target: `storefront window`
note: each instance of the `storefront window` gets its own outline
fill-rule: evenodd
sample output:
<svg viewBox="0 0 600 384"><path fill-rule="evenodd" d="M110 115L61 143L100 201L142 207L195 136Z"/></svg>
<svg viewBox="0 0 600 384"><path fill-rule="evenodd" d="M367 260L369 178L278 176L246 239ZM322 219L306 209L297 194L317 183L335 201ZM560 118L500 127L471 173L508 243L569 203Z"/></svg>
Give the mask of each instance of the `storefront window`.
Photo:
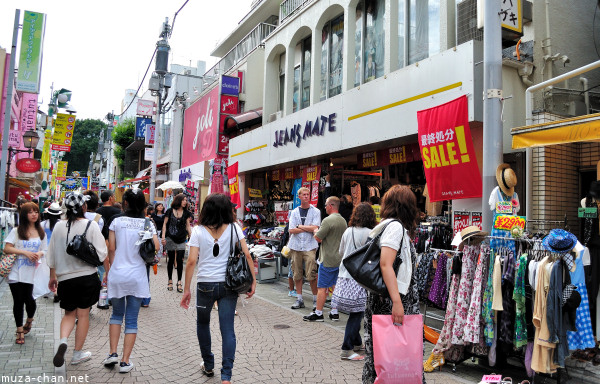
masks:
<svg viewBox="0 0 600 384"><path fill-rule="evenodd" d="M409 64L417 62L440 52L440 4L439 0L410 0L409 7L409 28L410 32L409 51Z"/></svg>
<svg viewBox="0 0 600 384"><path fill-rule="evenodd" d="M363 0L357 5L356 22L357 22L356 31L355 61L356 73L361 67L362 77L357 74L355 81L355 86L359 85L359 79L364 83L382 76L384 72L384 55L385 33L384 28L385 0ZM360 56L356 55L360 52Z"/></svg>
<svg viewBox="0 0 600 384"><path fill-rule="evenodd" d="M320 100L337 95L341 93L342 83L343 44L343 13L324 25L322 33L321 81Z"/></svg>

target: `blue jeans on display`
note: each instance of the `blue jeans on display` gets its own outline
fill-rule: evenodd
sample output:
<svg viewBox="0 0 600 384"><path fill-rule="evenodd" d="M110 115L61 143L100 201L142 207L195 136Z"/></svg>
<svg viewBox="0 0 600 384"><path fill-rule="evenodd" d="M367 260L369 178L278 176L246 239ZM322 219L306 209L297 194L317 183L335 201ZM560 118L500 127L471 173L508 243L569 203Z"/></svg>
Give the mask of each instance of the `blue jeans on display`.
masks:
<svg viewBox="0 0 600 384"><path fill-rule="evenodd" d="M341 350L353 350L354 346L358 346L362 345L362 340L360 334L360 328L362 320L364 316L364 312L351 312L346 325L344 338Z"/></svg>
<svg viewBox="0 0 600 384"><path fill-rule="evenodd" d="M215 300L218 304L218 312L220 329L222 341L222 358L221 380L228 381L231 379L236 347L236 339L234 329L234 320L238 294L234 291L225 288L225 282L199 282L197 286L197 335L200 347L202 357L206 369L211 370L215 368L214 355L211 350L210 317Z"/></svg>
<svg viewBox="0 0 600 384"><path fill-rule="evenodd" d="M142 300L141 298L129 295L121 298L111 298L112 306L112 313L109 324L115 324L122 325L123 321L125 317L125 334L132 333L137 333L138 326L137 322Z"/></svg>

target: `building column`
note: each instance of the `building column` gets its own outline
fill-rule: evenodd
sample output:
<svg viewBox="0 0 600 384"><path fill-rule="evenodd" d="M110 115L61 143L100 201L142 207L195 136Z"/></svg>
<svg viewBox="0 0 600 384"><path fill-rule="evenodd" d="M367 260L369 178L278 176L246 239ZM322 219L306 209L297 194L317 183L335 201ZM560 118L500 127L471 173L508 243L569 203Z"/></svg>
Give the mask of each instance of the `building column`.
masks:
<svg viewBox="0 0 600 384"><path fill-rule="evenodd" d="M356 15L355 4L352 8L349 4L349 7L345 8L344 19L343 56L343 61L342 68L343 72L342 87L342 93L354 88L355 72L355 44L356 22ZM355 3L357 2L351 2L351 4Z"/></svg>

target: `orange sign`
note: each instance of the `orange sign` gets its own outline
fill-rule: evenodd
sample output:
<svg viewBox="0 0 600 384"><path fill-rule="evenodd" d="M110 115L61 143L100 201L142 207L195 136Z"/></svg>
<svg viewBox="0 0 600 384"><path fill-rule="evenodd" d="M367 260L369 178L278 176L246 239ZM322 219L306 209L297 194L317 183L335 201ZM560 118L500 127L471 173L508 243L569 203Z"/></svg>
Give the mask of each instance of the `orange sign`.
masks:
<svg viewBox="0 0 600 384"><path fill-rule="evenodd" d="M523 229L525 228L526 221L526 217L522 216L502 215L497 215L494 222L494 228L502 230L510 230L515 227L519 227Z"/></svg>

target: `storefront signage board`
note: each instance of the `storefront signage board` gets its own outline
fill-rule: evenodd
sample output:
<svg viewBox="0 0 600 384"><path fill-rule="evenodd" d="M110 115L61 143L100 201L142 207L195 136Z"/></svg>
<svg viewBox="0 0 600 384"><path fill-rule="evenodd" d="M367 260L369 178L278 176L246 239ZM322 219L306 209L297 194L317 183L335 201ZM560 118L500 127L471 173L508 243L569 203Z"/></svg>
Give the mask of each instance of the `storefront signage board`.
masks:
<svg viewBox="0 0 600 384"><path fill-rule="evenodd" d="M9 130L9 138L8 143L9 147L16 148L20 148L21 138L24 133L18 130Z"/></svg>
<svg viewBox="0 0 600 384"><path fill-rule="evenodd" d="M453 233L455 236L458 232L459 233L470 225L470 212L459 211L455 211L453 214Z"/></svg>
<svg viewBox="0 0 600 384"><path fill-rule="evenodd" d="M16 90L24 92L39 93L44 39L46 15L41 13L25 11L22 27L22 34L20 48L20 54L18 64L18 73L16 81Z"/></svg>
<svg viewBox="0 0 600 384"><path fill-rule="evenodd" d="M219 98L219 87L215 87L200 99L185 110L184 117L184 128L182 150L182 167L186 167L199 162L213 159L216 155L216 147L218 132L218 127L220 118L219 109L220 105Z"/></svg>
<svg viewBox="0 0 600 384"><path fill-rule="evenodd" d="M581 207L579 208L578 209L578 218L597 218L598 216L598 208L596 207Z"/></svg>
<svg viewBox="0 0 600 384"><path fill-rule="evenodd" d="M426 180L428 185L429 198L432 202L445 200L473 198L482 197L482 183L468 120L468 100L466 96L462 96L456 99L441 105L417 112L417 118L419 123L418 134Z"/></svg>
<svg viewBox="0 0 600 384"><path fill-rule="evenodd" d="M66 180L66 176L67 172L68 162L64 161L58 161L57 168L56 180Z"/></svg>
<svg viewBox="0 0 600 384"><path fill-rule="evenodd" d="M38 98L38 94L27 93L23 93L22 100L22 104L20 124L20 130L24 132L28 130L36 130L37 108Z"/></svg>
<svg viewBox="0 0 600 384"><path fill-rule="evenodd" d="M383 149L375 151L364 152L357 155L357 161L358 167L363 169L365 168L380 167L388 165L400 164L415 161L421 160L419 153L419 147L417 143L410 143L412 144L407 144Z"/></svg>
<svg viewBox="0 0 600 384"><path fill-rule="evenodd" d="M152 116L155 114L154 111L154 101L150 100L140 99L138 99L137 104L137 109L136 114L142 116Z"/></svg>
<svg viewBox="0 0 600 384"><path fill-rule="evenodd" d="M72 142L74 133L75 121L76 119L75 115L70 115L58 113L55 121L55 125L52 142L52 150L70 152Z"/></svg>
<svg viewBox="0 0 600 384"><path fill-rule="evenodd" d="M145 134L145 145L154 145L155 139L155 135L156 127L154 123L153 123L146 125Z"/></svg>
<svg viewBox="0 0 600 384"><path fill-rule="evenodd" d="M482 212L475 212L475 211L471 213L471 224L472 226L476 226L481 230L483 230L482 221Z"/></svg>
<svg viewBox="0 0 600 384"><path fill-rule="evenodd" d="M223 75L221 78L221 95L233 95L237 97L240 92L240 79L237 77Z"/></svg>
<svg viewBox="0 0 600 384"><path fill-rule="evenodd" d="M262 198L262 191L259 189L248 188L248 193L249 197L254 198Z"/></svg>
<svg viewBox="0 0 600 384"><path fill-rule="evenodd" d="M141 117L137 116L136 119L135 139L138 140L144 140L146 136L146 131L149 126L153 124L152 119L153 118L145 117Z"/></svg>
<svg viewBox="0 0 600 384"><path fill-rule="evenodd" d="M502 215L496 215L493 228L501 230L510 230L515 227L518 227L525 230L526 221L526 217L522 216Z"/></svg>
<svg viewBox="0 0 600 384"><path fill-rule="evenodd" d="M290 211L275 211L275 213L276 221L280 223L287 223L289 218L289 215Z"/></svg>
<svg viewBox="0 0 600 384"><path fill-rule="evenodd" d="M238 163L236 162L227 167L228 182L230 194L232 203L236 204L237 208L241 205L240 201L239 184Z"/></svg>
<svg viewBox="0 0 600 384"><path fill-rule="evenodd" d="M306 120L303 125L299 124L295 124L291 127L287 127L274 132L273 148L285 147L289 144L299 148L303 141L307 141L312 137L324 136L326 132L336 132L336 120L337 114L333 112L326 115L318 115L314 118Z"/></svg>
<svg viewBox="0 0 600 384"><path fill-rule="evenodd" d="M282 173L283 173L281 169L278 169L271 171L271 181L279 181L283 180Z"/></svg>
<svg viewBox="0 0 600 384"><path fill-rule="evenodd" d="M295 179L296 174L295 172L295 168L293 167L289 167L284 169L284 180L288 180Z"/></svg>

